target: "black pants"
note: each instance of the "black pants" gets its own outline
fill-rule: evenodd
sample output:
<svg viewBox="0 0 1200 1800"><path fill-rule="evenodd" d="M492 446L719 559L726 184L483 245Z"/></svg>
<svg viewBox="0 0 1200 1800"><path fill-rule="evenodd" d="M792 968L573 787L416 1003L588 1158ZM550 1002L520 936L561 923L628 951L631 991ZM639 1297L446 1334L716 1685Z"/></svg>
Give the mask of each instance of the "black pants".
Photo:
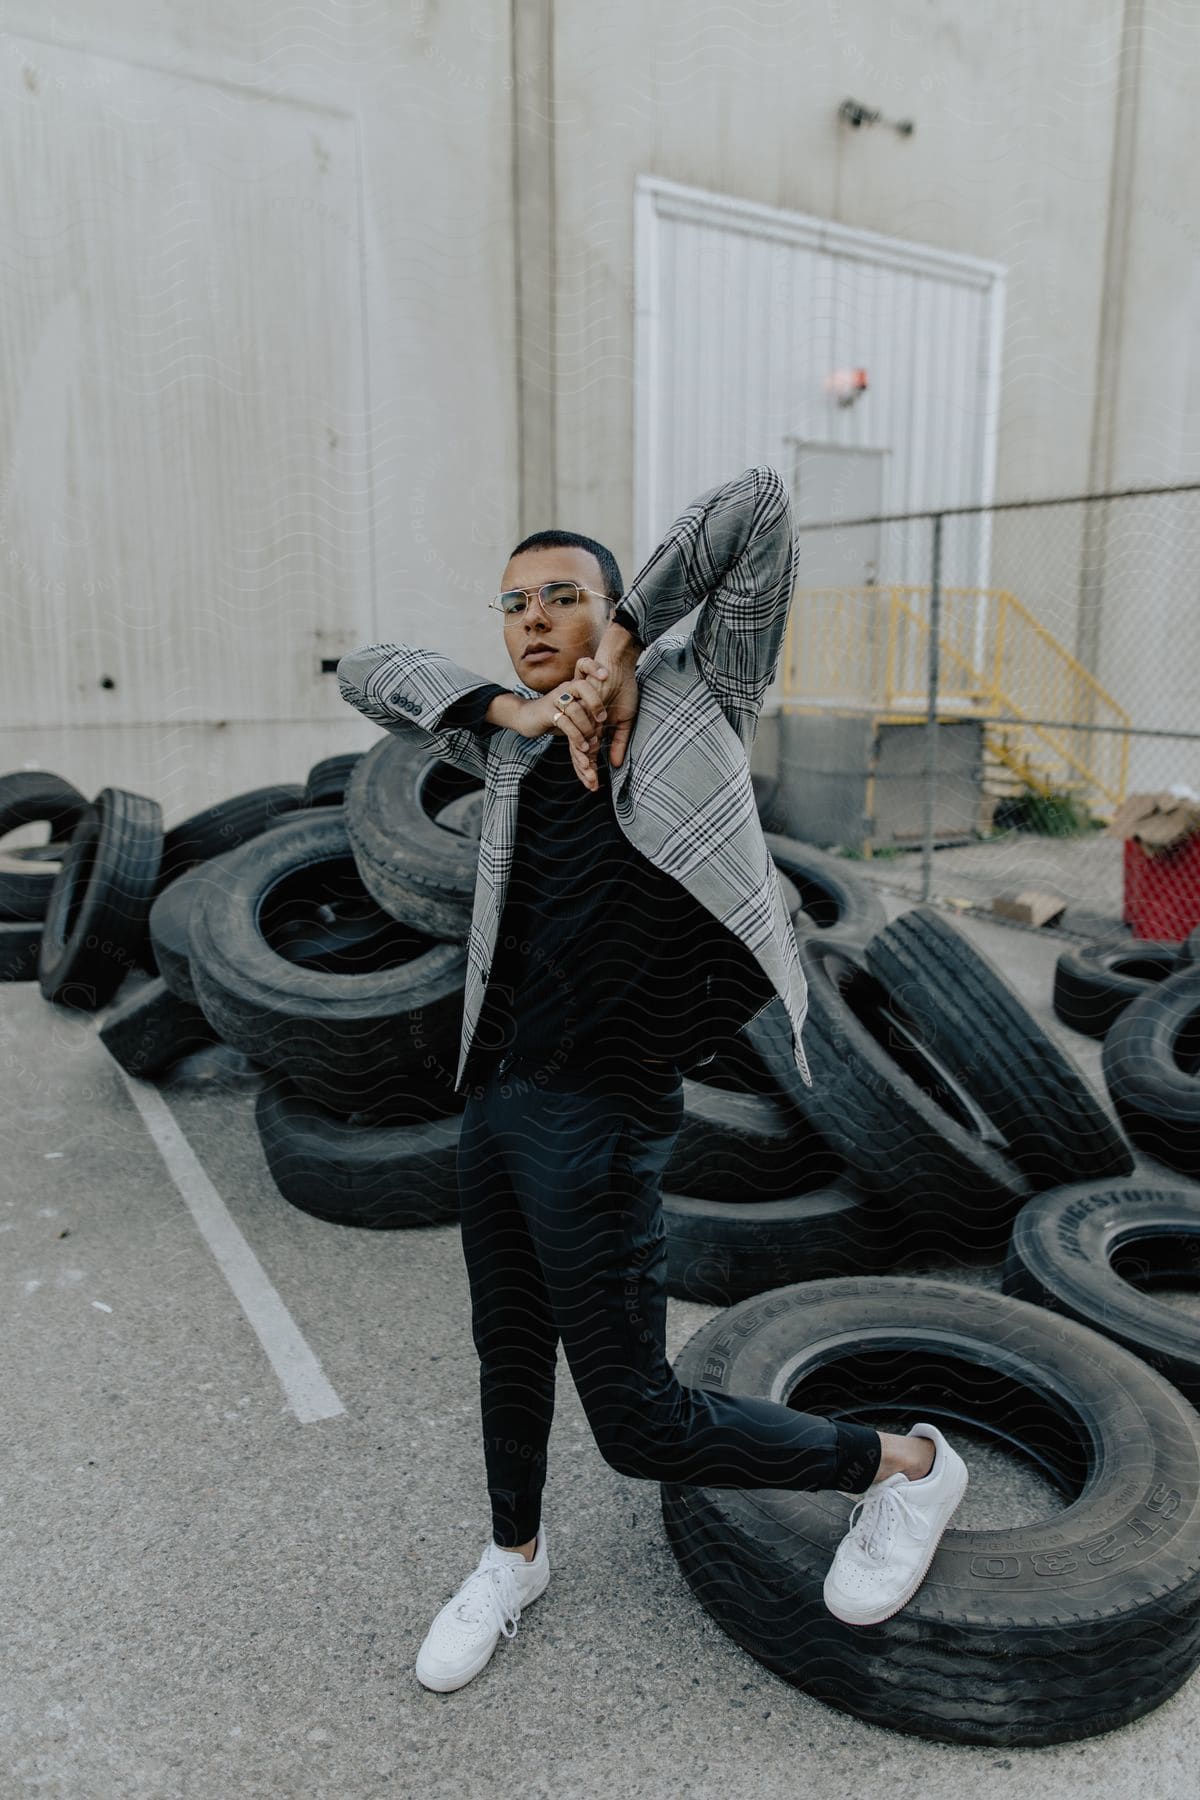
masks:
<svg viewBox="0 0 1200 1800"><path fill-rule="evenodd" d="M609 1465L628 1476L722 1487L864 1490L873 1480L883 1451L877 1432L858 1423L823 1418L754 1396L727 1396L679 1383L665 1358L666 1248L660 1181L682 1120L683 1080L674 1065L638 1065L599 1080L558 1070L541 1086L512 1062L502 1063L467 1097L458 1151L462 1246L470 1285L473 1339L480 1359L481 1414L494 1540L507 1548L532 1539L538 1529L554 1400L556 1348L560 1338L596 1443Z"/></svg>

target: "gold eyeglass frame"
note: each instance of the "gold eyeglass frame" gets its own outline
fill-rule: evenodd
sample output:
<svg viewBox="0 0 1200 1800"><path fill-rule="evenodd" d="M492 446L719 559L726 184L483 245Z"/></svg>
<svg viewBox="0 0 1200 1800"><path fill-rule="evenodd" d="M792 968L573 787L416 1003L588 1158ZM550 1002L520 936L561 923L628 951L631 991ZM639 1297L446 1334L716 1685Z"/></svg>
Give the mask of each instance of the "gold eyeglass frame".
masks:
<svg viewBox="0 0 1200 1800"><path fill-rule="evenodd" d="M547 606L543 596L543 589L553 587L570 585L576 589L577 594L587 594L607 599L607 595L598 590L593 590L580 583L565 578L543 583L536 589L514 587L503 592L508 593L521 592L526 598L528 606L535 593L548 618L558 609L558 603L554 603L553 608ZM488 604L489 608L498 611L504 619L524 617L523 613L508 613L500 604L501 595L497 594ZM577 597L575 604L580 604Z"/></svg>

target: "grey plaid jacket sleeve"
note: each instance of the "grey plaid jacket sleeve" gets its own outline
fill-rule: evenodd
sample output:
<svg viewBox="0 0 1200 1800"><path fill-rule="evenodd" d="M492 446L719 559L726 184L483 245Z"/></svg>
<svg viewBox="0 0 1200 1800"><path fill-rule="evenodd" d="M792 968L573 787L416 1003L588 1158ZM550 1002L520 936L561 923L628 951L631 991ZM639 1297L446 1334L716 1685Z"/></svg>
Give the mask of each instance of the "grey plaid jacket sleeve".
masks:
<svg viewBox="0 0 1200 1800"><path fill-rule="evenodd" d="M680 516L640 570L613 615L647 646L702 602L691 639L698 666L749 754L764 696L778 666L799 560L791 498L783 478L770 465L756 465L701 495Z"/></svg>
<svg viewBox="0 0 1200 1800"><path fill-rule="evenodd" d="M340 658L336 676L343 698L375 723L396 734L418 731L440 757L482 780L486 779L488 741L496 732L487 724L481 729L465 724L442 728L439 721L456 703L484 685L494 692L509 691L464 668L437 652L411 645L379 644L363 646ZM408 679L419 670L419 680Z"/></svg>

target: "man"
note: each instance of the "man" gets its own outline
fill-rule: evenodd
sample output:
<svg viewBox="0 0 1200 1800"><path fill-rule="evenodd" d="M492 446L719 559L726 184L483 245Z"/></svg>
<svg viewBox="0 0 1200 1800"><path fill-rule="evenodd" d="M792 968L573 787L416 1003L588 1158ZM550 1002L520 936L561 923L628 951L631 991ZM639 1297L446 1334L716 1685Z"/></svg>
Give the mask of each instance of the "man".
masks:
<svg viewBox="0 0 1200 1800"><path fill-rule="evenodd" d="M778 665L798 556L790 500L781 476L764 464L708 491L682 514L625 594L613 556L593 539L558 531L534 534L512 552L495 602L519 691L484 681L435 652L408 646L370 645L341 660L338 677L347 701L391 730L422 729L439 752L486 783L456 1090L467 1093L458 1153L462 1243L471 1294L492 1532L479 1564L435 1618L417 1656L417 1678L439 1692L466 1684L550 1578L541 1503L560 1337L597 1444L611 1466L636 1478L712 1485L865 1491L825 1581L825 1603L848 1623L888 1618L916 1592L966 1484L965 1465L935 1426L919 1422L904 1436L680 1384L665 1359L665 1245L660 1182L682 1119L683 1074L710 1061L725 1036L778 995L788 1011L798 1071L812 1085L800 1040L807 992L785 903L759 824L748 761L764 694ZM668 628L699 606L689 635Z"/></svg>

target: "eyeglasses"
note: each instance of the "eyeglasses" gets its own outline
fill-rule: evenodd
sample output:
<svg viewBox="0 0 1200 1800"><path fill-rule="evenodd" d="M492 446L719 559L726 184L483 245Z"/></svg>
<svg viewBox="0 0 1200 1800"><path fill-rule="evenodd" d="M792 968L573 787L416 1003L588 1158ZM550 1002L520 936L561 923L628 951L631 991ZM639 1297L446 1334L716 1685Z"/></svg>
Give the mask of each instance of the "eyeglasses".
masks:
<svg viewBox="0 0 1200 1800"><path fill-rule="evenodd" d="M522 589L507 590L488 603L489 607L501 611L505 618L520 616L526 609L528 595L536 592L547 614L560 610L566 610L578 604L584 594L593 594L602 598L606 596L572 581L555 581L546 583L536 590Z"/></svg>

